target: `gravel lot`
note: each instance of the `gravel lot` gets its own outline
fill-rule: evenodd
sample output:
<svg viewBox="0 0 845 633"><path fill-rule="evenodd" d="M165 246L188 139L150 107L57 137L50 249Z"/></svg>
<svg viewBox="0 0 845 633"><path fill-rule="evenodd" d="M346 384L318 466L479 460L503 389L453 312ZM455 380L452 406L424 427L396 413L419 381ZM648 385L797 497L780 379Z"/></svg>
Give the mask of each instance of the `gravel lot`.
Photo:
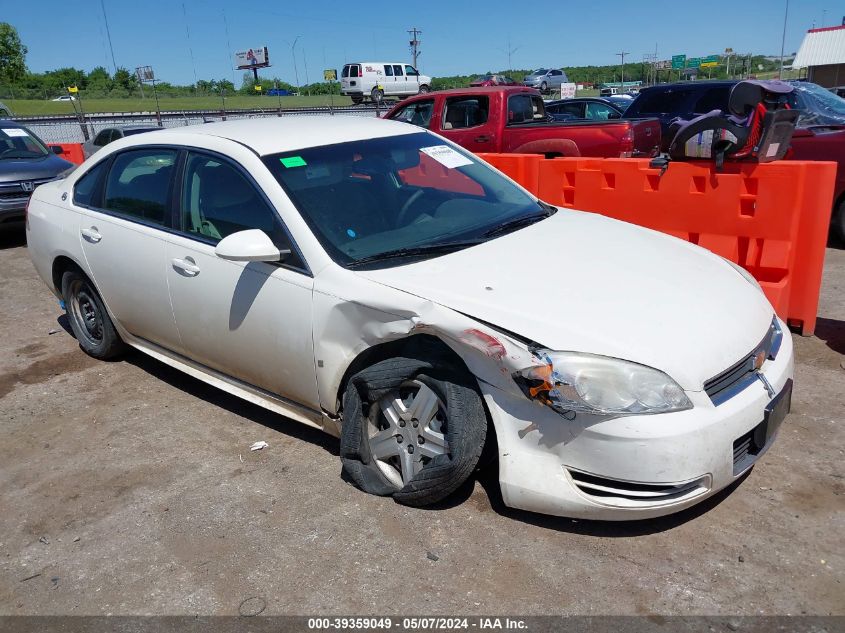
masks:
<svg viewBox="0 0 845 633"><path fill-rule="evenodd" d="M265 605L264 614L839 614L845 614L843 471L845 440L845 250L828 249L818 328L814 337L795 336L797 364L793 408L773 449L740 485L691 510L665 519L625 524L579 522L507 510L490 475L464 488L454 501L432 510L411 509L357 491L341 479L336 440L227 395L136 353L116 362L100 363L84 355L66 329L60 310L30 264L21 231L0 236L0 614L236 614ZM252 453L248 448L255 440L267 440L270 448Z"/></svg>

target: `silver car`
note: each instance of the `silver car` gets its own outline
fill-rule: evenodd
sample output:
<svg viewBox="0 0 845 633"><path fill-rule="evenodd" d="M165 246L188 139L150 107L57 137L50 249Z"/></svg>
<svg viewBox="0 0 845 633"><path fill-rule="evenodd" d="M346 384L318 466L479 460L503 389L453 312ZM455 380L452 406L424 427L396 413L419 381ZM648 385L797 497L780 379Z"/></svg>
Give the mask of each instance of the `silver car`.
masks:
<svg viewBox="0 0 845 633"><path fill-rule="evenodd" d="M104 128L93 139L86 142L82 145L83 154L86 159L96 152L104 146L118 139L137 134L162 129L155 126L149 125L128 125L128 126Z"/></svg>
<svg viewBox="0 0 845 633"><path fill-rule="evenodd" d="M530 74L524 77L523 85L536 88L545 93L558 89L565 83L569 83L568 77L562 70L554 69L537 69Z"/></svg>

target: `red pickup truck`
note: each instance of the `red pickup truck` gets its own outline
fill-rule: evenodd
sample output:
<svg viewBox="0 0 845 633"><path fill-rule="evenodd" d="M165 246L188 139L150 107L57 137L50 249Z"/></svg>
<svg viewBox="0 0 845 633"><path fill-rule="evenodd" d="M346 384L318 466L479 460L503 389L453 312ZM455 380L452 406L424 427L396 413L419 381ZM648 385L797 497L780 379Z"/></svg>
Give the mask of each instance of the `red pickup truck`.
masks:
<svg viewBox="0 0 845 633"><path fill-rule="evenodd" d="M585 120L556 122L546 113L542 96L535 88L498 86L449 90L418 95L401 102L388 111L385 117L410 123L429 129L474 152L511 153L537 153L548 157L567 156L614 157L650 157L658 154L661 142L661 128L658 119L615 119L604 121Z"/></svg>

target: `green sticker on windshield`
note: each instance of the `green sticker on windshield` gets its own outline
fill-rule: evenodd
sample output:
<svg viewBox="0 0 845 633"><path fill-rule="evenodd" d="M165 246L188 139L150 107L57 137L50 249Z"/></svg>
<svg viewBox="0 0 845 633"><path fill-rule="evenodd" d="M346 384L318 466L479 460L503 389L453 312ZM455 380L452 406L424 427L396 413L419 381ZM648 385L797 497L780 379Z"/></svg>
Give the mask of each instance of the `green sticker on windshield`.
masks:
<svg viewBox="0 0 845 633"><path fill-rule="evenodd" d="M300 156L291 156L293 157L280 158L280 162L282 163L285 168L299 167L307 165L306 161Z"/></svg>

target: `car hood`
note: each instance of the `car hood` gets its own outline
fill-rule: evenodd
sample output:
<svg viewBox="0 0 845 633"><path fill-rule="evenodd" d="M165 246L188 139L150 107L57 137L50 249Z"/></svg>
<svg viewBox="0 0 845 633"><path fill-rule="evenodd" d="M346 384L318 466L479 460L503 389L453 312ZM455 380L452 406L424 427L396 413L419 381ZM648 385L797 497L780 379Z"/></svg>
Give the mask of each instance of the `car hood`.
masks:
<svg viewBox="0 0 845 633"><path fill-rule="evenodd" d="M486 243L434 259L378 270L356 272L364 278L432 301L555 350L594 353L633 361L665 371L687 390L701 390L704 382L739 361L761 341L772 321L773 309L764 295L721 258L697 246L660 233L590 213L562 210L548 219Z"/></svg>
<svg viewBox="0 0 845 633"><path fill-rule="evenodd" d="M54 177L74 165L72 163L52 154L41 158L35 159L12 159L0 160L0 182L10 182L24 180L37 180Z"/></svg>

